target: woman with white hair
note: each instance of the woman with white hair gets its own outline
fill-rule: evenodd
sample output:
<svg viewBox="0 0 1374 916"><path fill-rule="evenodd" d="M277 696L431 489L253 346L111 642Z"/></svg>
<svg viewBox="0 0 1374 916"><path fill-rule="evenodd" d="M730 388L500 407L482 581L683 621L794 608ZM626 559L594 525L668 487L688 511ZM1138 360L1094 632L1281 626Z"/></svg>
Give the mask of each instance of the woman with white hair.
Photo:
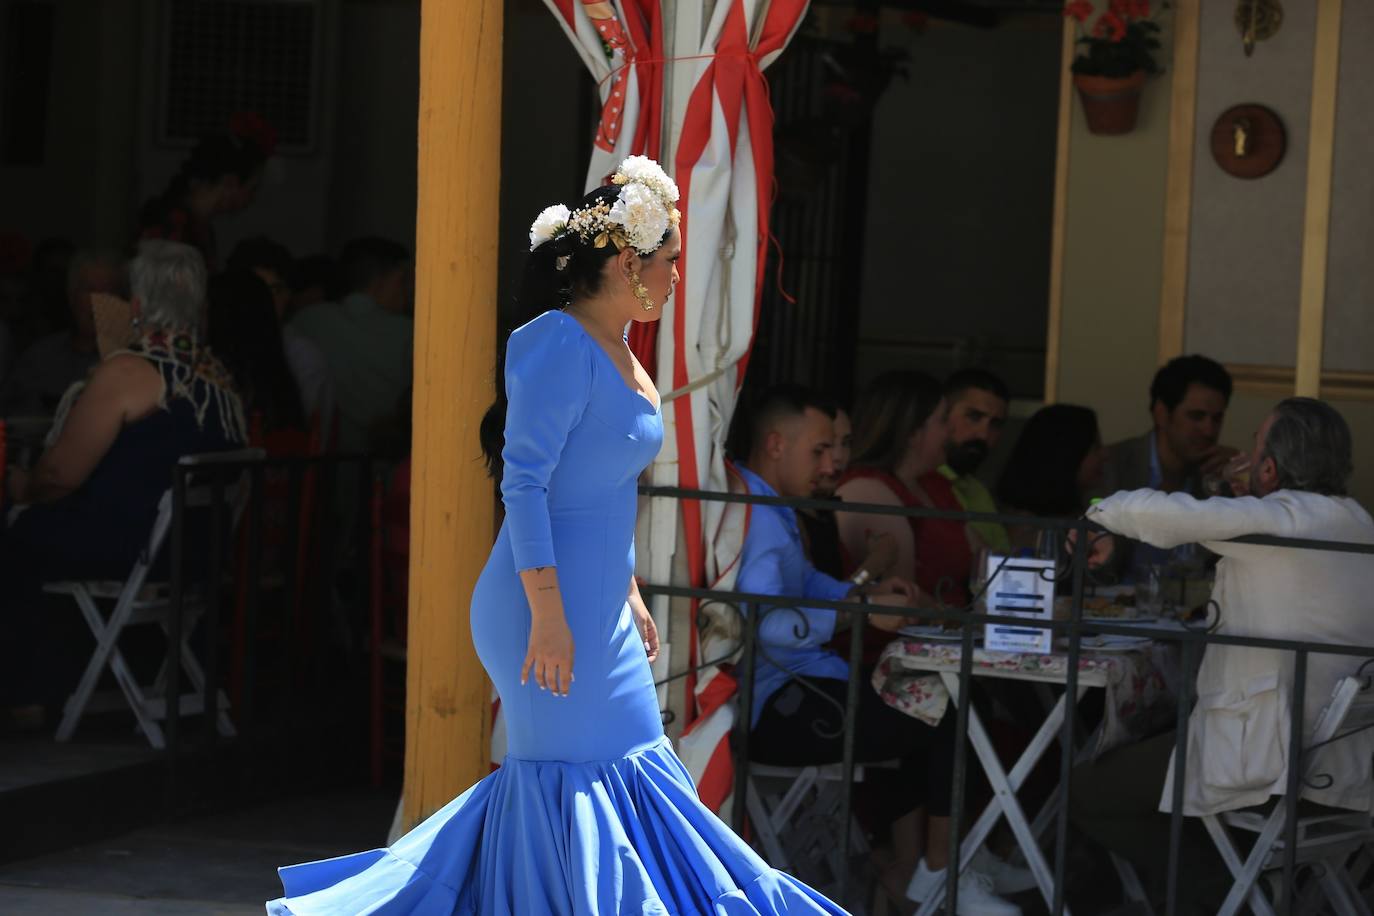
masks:
<svg viewBox="0 0 1374 916"><path fill-rule="evenodd" d="M14 629L39 618L34 612L42 583L58 579L121 578L129 572L152 527L160 496L170 485L174 466L183 455L232 449L246 441L242 408L225 369L200 342L204 327L206 272L202 256L188 245L164 241L143 242L129 269L135 332L128 348L107 355L95 368L64 419L56 439L29 472L11 467L7 475L9 529L0 533L0 588L4 588L7 633L0 643L14 648L15 660L0 660L0 705L15 706L16 687L29 691L28 700L57 700L55 696L34 695L39 671L25 669L45 653L36 650L42 634L16 634ZM72 684L53 682L54 689L68 689Z"/></svg>

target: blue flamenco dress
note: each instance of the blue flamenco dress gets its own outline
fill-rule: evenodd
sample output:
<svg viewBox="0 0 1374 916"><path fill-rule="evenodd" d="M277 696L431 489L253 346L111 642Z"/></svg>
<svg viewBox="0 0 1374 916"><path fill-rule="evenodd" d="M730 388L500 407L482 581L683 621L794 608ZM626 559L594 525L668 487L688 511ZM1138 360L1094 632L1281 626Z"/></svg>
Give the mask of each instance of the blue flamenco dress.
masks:
<svg viewBox="0 0 1374 916"><path fill-rule="evenodd" d="M647 914L843 914L843 910L800 882L771 868L699 801L691 778L663 733L650 667L627 600L633 569L638 476L656 455L663 438L661 410L626 384L608 355L570 315L549 311L510 335L506 365L508 404L502 490L507 516L471 600L471 628L478 655L500 694L508 731L508 754L501 767L426 820L391 847L280 869L286 896L267 905L272 916L365 913L597 916ZM575 648L574 685L564 699L518 681L530 634L530 612L518 571L555 565Z"/></svg>

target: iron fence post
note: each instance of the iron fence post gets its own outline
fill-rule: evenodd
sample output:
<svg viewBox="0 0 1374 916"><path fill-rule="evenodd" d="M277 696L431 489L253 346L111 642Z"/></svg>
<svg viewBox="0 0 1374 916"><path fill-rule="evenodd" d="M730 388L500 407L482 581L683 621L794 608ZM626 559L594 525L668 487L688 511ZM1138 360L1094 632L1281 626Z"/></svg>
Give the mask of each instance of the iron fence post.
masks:
<svg viewBox="0 0 1374 916"><path fill-rule="evenodd" d="M244 731L251 731L254 709L254 684L256 672L255 660L259 604L261 596L262 530L264 522L264 469L259 462L250 469L250 501L247 517L250 523L247 539L246 583L240 586L246 588L243 627L243 658L241 667L238 717Z"/></svg>
<svg viewBox="0 0 1374 916"><path fill-rule="evenodd" d="M731 816L731 825L736 833L742 835L747 807L749 756L749 742L754 692L755 646L759 616L750 605L742 606L743 640L740 663L739 695L740 699L736 722L736 763L734 777L734 795Z"/></svg>
<svg viewBox="0 0 1374 916"><path fill-rule="evenodd" d="M842 776L844 793L842 802L840 835L844 866L839 876L840 900L847 904L849 887L850 829L857 738L857 711L859 703L860 680L862 672L864 628L867 621L867 613L856 610L850 613L849 670L844 723Z"/></svg>
<svg viewBox="0 0 1374 916"><path fill-rule="evenodd" d="M1071 617L1069 623L1069 640L1064 701L1065 709L1061 734L1061 804L1057 813L1056 836L1055 881L1052 910L1056 916L1064 911L1064 887L1068 848L1069 807L1071 794L1072 771L1075 761L1075 727L1078 717L1078 683L1081 642L1081 621L1090 532L1085 522L1081 519L1074 524L1078 548L1072 552L1073 573L1072 580Z"/></svg>
<svg viewBox="0 0 1374 916"><path fill-rule="evenodd" d="M1298 838L1298 811L1303 775L1304 711L1308 655L1306 651L1298 650L1295 657L1294 676L1291 700L1291 723L1287 780L1287 796L1283 802L1287 812L1283 866L1282 898L1279 908L1280 916L1288 916L1295 894L1296 853Z"/></svg>
<svg viewBox="0 0 1374 916"><path fill-rule="evenodd" d="M205 657L203 668L202 711L203 743L207 748L214 746L218 734L217 725L219 710L217 685L218 677L220 598L224 585L223 578L225 471L221 466L207 466L202 472L212 474L212 493L209 567L205 585L206 597L206 612L202 627L204 633ZM178 645L177 663L180 658Z"/></svg>
<svg viewBox="0 0 1374 916"><path fill-rule="evenodd" d="M1181 671L1176 721L1176 742L1173 757L1173 777L1167 885L1166 912L1171 916L1177 912L1180 885L1179 874L1183 828L1183 814L1188 748L1188 730L1194 671L1197 663L1199 643L1192 640L1183 641Z"/></svg>
<svg viewBox="0 0 1374 916"><path fill-rule="evenodd" d="M187 468L179 463L173 470L170 566L170 604L168 626L169 661L164 698L164 735L170 762L168 786L169 795L174 798L177 792L179 771L180 667L180 646L182 638L185 597L184 554Z"/></svg>

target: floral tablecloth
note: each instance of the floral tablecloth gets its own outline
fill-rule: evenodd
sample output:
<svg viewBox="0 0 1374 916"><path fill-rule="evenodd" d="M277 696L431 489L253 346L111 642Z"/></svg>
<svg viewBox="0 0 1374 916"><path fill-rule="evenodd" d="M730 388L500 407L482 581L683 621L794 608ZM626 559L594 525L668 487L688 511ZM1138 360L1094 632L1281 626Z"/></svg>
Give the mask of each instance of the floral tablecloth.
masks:
<svg viewBox="0 0 1374 916"><path fill-rule="evenodd" d="M1106 694L1104 718L1092 741L1092 756L1158 732L1174 722L1179 660L1177 649L1167 643L1156 642L1129 652L1098 653L1085 649L1079 657L1080 683L1104 687ZM872 677L872 685L887 704L932 726L937 725L949 709L950 694L936 671L959 671L963 647L957 642L924 642L915 638L895 640L883 651ZM973 676L1018 678L1064 683L1068 672L1068 654L1022 653L974 649Z"/></svg>

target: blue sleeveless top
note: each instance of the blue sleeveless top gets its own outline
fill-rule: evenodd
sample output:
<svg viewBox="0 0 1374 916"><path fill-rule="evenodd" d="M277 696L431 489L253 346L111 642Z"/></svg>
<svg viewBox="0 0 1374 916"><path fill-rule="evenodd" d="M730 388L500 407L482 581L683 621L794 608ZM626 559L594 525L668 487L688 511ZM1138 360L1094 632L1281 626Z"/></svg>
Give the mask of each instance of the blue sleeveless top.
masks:
<svg viewBox="0 0 1374 916"><path fill-rule="evenodd" d="M174 465L185 455L242 448L246 438L241 407L226 371L205 348L179 350L180 341L168 347L160 337L135 344L129 351L146 359L163 375L164 392L161 405L145 418L123 425L111 447L78 490L54 502L32 505L21 513L5 538L5 550L22 550L43 580L74 578L121 578L127 574L150 534L161 495L172 485Z"/></svg>

